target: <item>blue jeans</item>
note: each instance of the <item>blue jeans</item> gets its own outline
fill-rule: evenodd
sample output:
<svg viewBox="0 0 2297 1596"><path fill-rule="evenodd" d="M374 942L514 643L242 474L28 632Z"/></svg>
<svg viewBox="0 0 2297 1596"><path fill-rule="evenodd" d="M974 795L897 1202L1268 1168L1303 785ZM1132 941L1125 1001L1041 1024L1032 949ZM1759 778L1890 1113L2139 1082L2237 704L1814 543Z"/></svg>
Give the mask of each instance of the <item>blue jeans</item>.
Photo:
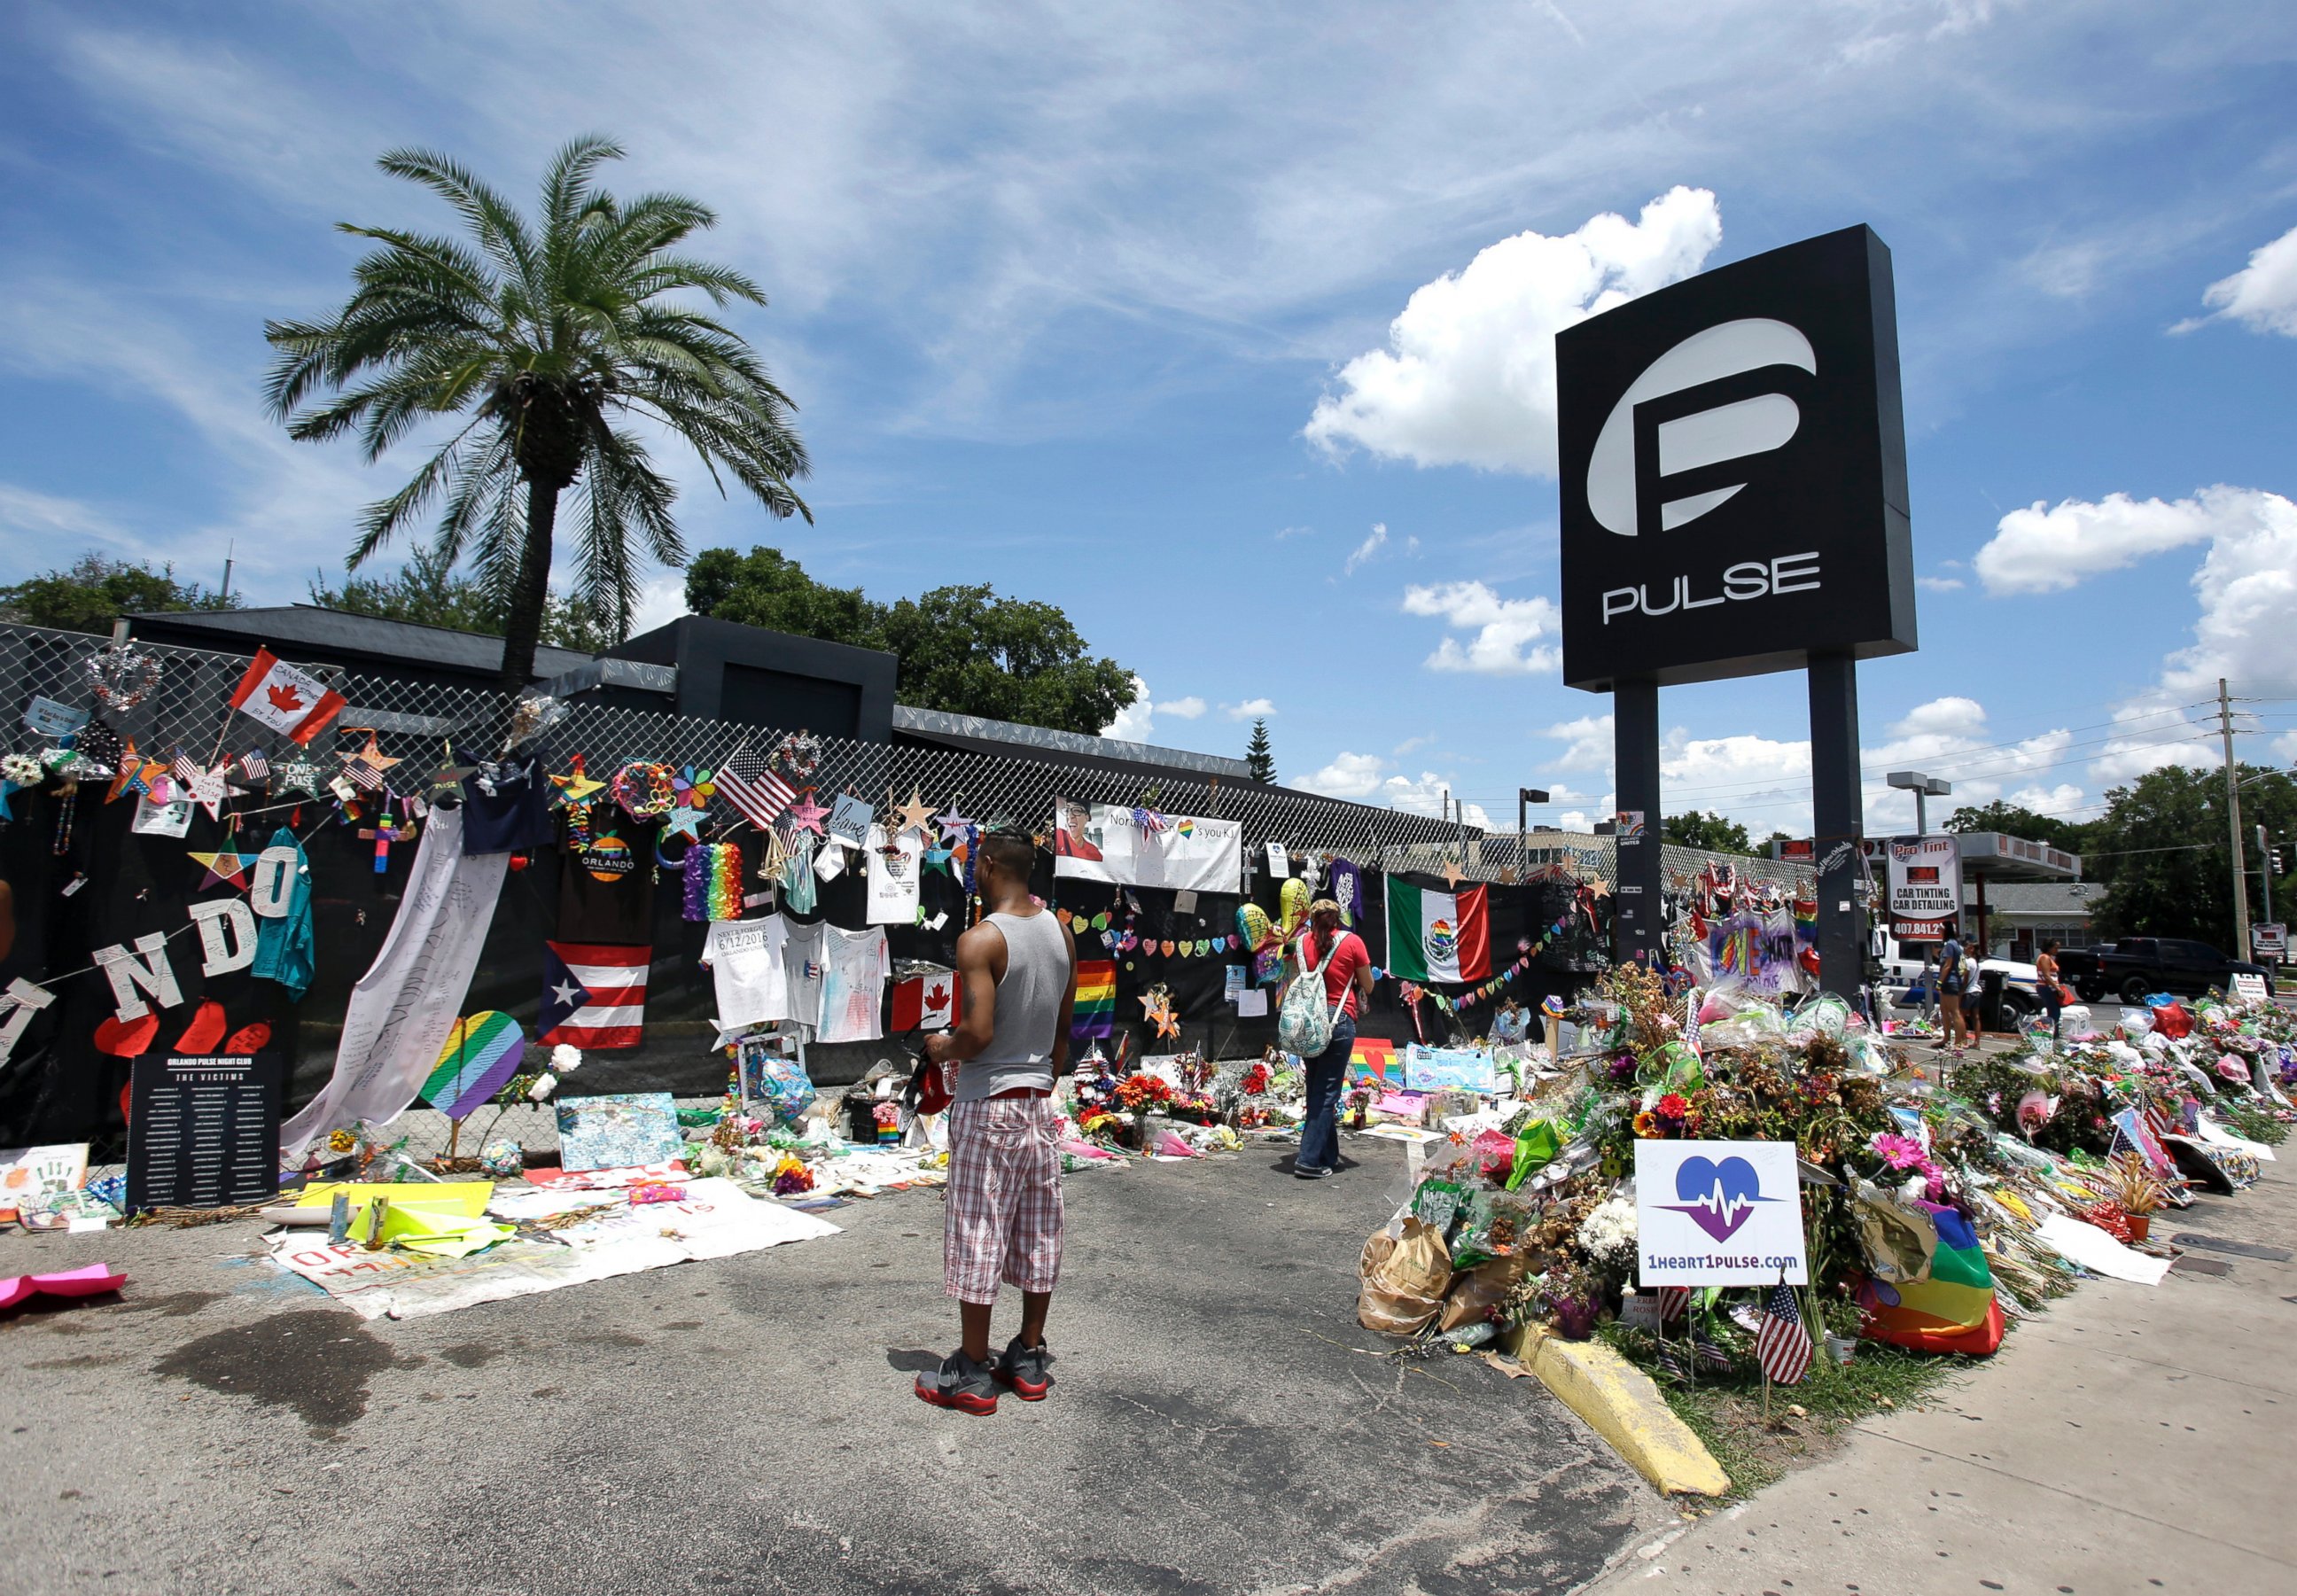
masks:
<svg viewBox="0 0 2297 1596"><path fill-rule="evenodd" d="M1306 1106L1295 1165L1300 1171L1330 1171L1338 1161L1338 1109L1357 1029L1354 1017L1343 1014L1334 1024L1331 1041L1325 1052L1305 1063Z"/></svg>

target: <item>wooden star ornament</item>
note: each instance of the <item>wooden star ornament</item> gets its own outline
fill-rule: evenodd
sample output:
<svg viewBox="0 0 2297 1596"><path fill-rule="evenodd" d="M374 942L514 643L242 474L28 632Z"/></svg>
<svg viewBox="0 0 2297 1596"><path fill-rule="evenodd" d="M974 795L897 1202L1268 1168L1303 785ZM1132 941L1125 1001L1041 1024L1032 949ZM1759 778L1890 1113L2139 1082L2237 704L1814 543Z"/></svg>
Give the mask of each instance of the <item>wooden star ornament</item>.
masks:
<svg viewBox="0 0 2297 1596"><path fill-rule="evenodd" d="M895 835L912 830L929 835L934 812L932 807L922 802L920 791L914 784L911 799L905 804L888 806L898 818Z"/></svg>

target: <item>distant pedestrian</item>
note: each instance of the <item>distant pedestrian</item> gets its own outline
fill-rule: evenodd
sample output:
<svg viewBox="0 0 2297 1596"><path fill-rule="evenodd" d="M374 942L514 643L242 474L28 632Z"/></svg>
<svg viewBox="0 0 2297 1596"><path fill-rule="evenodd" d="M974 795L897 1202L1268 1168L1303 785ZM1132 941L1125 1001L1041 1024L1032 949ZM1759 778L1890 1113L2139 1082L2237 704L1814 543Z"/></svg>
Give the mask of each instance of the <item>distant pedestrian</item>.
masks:
<svg viewBox="0 0 2297 1596"><path fill-rule="evenodd" d="M1000 828L982 840L976 876L988 913L957 942L956 959L963 1016L956 1030L927 1038L926 1055L936 1065L959 1065L948 1120L950 1155L944 1222L945 1290L959 1301L961 1343L934 1374L918 1377L917 1394L926 1403L976 1414L994 1413L1000 1385L1027 1402L1043 1399L1050 1386L1045 1326L1062 1256L1063 1201L1052 1087L1067 1067L1075 983L1074 939L1062 923L1033 901L1028 889L1036 844L1027 834ZM992 1309L1001 1282L1017 1287L1023 1298L1021 1329L992 1366L989 1349Z"/></svg>
<svg viewBox="0 0 2297 1596"><path fill-rule="evenodd" d="M2058 1040L2064 1000L2057 956L2061 944L2054 940L2046 942L2036 960L2038 994L2050 1020L2053 1041Z"/></svg>
<svg viewBox="0 0 2297 1596"><path fill-rule="evenodd" d="M1985 955L1981 934L1974 930L1964 947L1964 961L1967 970L1964 990L1964 1030L1973 1047L1982 1046L1985 1033L1982 1022L1981 1002L1983 998L1982 961Z"/></svg>
<svg viewBox="0 0 2297 1596"><path fill-rule="evenodd" d="M1303 971L1317 970L1324 984L1326 1003L1338 1008L1326 1051L1304 1062L1306 1078L1306 1108L1293 1169L1299 1179L1319 1180L1333 1174L1338 1161L1338 1109L1361 1017L1371 995L1372 983L1371 957L1360 935L1341 926L1341 909L1336 901L1326 897L1310 904L1307 926L1295 942L1296 981Z"/></svg>
<svg viewBox="0 0 2297 1596"><path fill-rule="evenodd" d="M1969 1042L1964 1000L1968 967L1964 947L1953 931L1949 930L1939 950L1936 991L1942 1022L1946 1032L1945 1044L1949 1050L1959 1051Z"/></svg>

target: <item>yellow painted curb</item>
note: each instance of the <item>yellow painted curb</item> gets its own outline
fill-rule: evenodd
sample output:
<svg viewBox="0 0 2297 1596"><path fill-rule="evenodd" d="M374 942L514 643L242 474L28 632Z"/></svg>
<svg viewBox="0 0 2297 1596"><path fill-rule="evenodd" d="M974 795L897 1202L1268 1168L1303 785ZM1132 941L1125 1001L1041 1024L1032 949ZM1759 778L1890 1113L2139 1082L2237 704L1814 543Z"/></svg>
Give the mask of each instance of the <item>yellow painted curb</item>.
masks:
<svg viewBox="0 0 2297 1596"><path fill-rule="evenodd" d="M1663 1493L1723 1496L1730 1488L1728 1477L1695 1434L1675 1416L1648 1376L1601 1342L1575 1342L1554 1336L1544 1327L1534 1326L1502 1338L1501 1350L1511 1353L1642 1475Z"/></svg>

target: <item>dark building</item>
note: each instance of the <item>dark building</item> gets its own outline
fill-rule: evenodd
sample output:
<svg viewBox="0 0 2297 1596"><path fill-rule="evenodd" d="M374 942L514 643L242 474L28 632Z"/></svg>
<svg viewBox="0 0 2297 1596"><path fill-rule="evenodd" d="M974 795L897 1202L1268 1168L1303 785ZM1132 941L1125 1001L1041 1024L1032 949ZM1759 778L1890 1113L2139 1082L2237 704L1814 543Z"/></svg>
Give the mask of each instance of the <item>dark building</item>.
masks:
<svg viewBox="0 0 2297 1596"><path fill-rule="evenodd" d="M146 642L251 656L262 647L305 667L333 666L360 677L422 685L493 689L501 670L503 641L500 638L418 623L388 620L302 604L227 611L155 613L130 615L134 637ZM591 662L589 654L545 646L536 650L534 680L546 680Z"/></svg>

